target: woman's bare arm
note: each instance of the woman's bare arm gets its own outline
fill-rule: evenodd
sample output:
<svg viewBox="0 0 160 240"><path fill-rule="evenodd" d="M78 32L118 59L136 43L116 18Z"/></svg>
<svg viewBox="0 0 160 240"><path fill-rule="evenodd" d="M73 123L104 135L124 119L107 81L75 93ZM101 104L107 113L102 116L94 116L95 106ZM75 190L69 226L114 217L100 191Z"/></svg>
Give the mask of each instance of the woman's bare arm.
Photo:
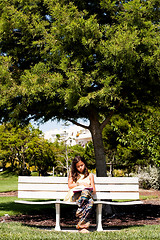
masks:
<svg viewBox="0 0 160 240"><path fill-rule="evenodd" d="M76 182L75 184L72 177L70 173L69 175L68 182L68 187L71 189L77 186Z"/></svg>
<svg viewBox="0 0 160 240"><path fill-rule="evenodd" d="M91 186L93 189L93 194L97 193L96 192L96 190L94 180L94 176L91 172L89 176L90 178Z"/></svg>

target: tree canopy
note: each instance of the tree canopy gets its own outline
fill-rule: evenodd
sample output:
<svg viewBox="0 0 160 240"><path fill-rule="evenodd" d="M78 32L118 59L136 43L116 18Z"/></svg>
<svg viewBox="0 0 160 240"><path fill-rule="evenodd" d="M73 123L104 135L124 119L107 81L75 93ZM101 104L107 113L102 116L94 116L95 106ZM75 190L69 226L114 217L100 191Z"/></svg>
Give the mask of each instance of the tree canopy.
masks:
<svg viewBox="0 0 160 240"><path fill-rule="evenodd" d="M31 119L45 122L50 119L67 120L77 124L79 118L89 119L90 125L85 127L91 131L95 153L97 176L106 176L105 153L102 138L102 130L110 120L113 114L145 109L145 105L155 105L159 107L160 93L160 82L159 78L160 66L160 39L159 30L160 4L158 0L140 0L124 1L96 0L90 1L68 0L11 0L0 0L0 14L1 18L0 29L0 49L1 53L0 74L0 113L1 121L22 120L26 123Z"/></svg>
<svg viewBox="0 0 160 240"><path fill-rule="evenodd" d="M103 133L103 139L107 157L107 162L113 163L115 168L123 168L127 169L128 173L136 171L135 167L139 168L140 167L151 166L155 165L156 166L160 166L160 139L159 135L160 121L160 112L155 110L149 107L148 112L144 113L140 112L132 113L132 117L128 116L127 114L122 116L118 115L114 115L111 120L111 124L105 127Z"/></svg>
<svg viewBox="0 0 160 240"><path fill-rule="evenodd" d="M7 165L9 166L11 171L16 172L21 175L30 175L30 167L34 166L35 170L36 168L40 175L46 175L48 171L52 169L53 166L55 166L55 157L54 150L51 143L46 140L43 136L41 131L31 126L31 124L23 128L18 126L15 127L10 124L4 124L0 126L0 160L4 169L5 169Z"/></svg>

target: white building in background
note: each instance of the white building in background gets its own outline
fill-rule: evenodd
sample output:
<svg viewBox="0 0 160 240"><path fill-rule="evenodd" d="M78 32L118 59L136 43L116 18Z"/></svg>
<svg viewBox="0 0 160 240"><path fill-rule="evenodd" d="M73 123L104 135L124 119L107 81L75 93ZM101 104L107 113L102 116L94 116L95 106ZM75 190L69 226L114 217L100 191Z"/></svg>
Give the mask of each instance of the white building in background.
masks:
<svg viewBox="0 0 160 240"><path fill-rule="evenodd" d="M92 140L92 138L89 130L85 129L75 125L76 126L70 126L72 127L51 130L44 133L45 138L53 142L56 140L58 134L60 136L60 140L65 141L67 145L74 146L72 145L80 144L81 146L85 146L88 142Z"/></svg>

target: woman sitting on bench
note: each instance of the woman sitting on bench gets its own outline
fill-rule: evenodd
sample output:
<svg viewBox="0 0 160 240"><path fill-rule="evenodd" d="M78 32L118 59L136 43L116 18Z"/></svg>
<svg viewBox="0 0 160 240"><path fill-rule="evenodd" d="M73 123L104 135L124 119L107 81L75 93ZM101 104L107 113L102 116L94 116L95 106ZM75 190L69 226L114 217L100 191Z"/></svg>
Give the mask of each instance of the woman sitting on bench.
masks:
<svg viewBox="0 0 160 240"><path fill-rule="evenodd" d="M86 232L89 227L90 223L87 221L87 217L88 217L92 209L93 205L93 198L92 194L95 194L96 192L94 181L94 177L92 173L89 173L85 163L85 159L79 156L76 156L73 160L68 180L68 186L70 190L64 200L67 201L77 201L78 203L78 208L76 212L76 217L78 217L79 221L76 227L79 230L83 232L85 231Z"/></svg>

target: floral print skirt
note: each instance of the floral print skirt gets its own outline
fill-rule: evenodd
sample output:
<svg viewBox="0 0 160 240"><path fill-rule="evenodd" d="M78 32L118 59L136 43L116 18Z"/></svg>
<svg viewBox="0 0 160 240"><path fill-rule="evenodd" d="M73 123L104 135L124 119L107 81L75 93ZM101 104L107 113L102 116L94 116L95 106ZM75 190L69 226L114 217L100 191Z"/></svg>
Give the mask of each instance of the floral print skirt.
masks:
<svg viewBox="0 0 160 240"><path fill-rule="evenodd" d="M77 225L78 226L82 224L85 224L87 221L87 219L92 209L94 203L93 199L92 192L86 189L85 189L80 193L78 194L80 195L79 197L77 192L73 197L75 201L76 197L78 199L76 200L78 203L78 208L76 212L76 217L80 218L79 219L79 221Z"/></svg>

